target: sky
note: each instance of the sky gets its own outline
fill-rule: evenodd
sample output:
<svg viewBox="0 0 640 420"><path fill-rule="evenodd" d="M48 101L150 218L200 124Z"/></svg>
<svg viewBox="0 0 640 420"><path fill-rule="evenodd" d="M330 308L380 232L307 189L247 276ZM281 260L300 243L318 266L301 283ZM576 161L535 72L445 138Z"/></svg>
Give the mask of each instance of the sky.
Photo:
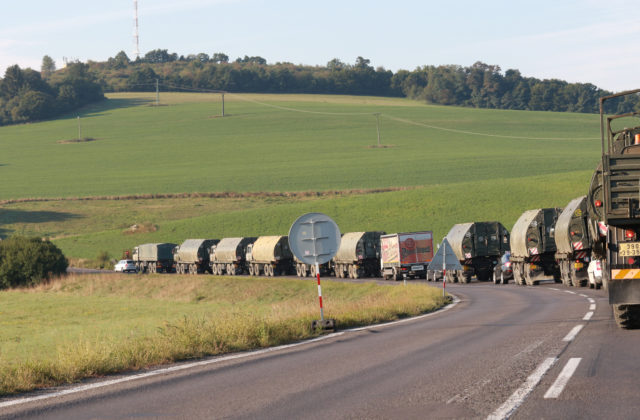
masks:
<svg viewBox="0 0 640 420"><path fill-rule="evenodd" d="M335 58L352 65L359 55L370 60L372 66L393 70L413 70L419 66L451 64L469 66L478 61L499 66L502 70L517 69L526 77L564 80L571 83L589 83L613 92L640 88L640 23L637 0L504 0L413 1L403 0L138 0L139 48L142 55L153 49L167 49L180 55L223 52L234 61L237 57L262 56L268 63L285 62L309 65L323 65ZM134 0L22 0L0 0L3 13L0 28L0 78L8 67L15 64L40 70L43 55L50 55L61 69L66 61L104 61L122 51L134 59Z"/></svg>

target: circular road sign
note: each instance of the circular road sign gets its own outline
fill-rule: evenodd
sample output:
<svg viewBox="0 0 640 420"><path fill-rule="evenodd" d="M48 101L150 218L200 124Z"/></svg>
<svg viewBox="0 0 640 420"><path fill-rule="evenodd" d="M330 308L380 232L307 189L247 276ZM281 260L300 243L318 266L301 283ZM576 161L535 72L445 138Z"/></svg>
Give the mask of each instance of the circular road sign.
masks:
<svg viewBox="0 0 640 420"><path fill-rule="evenodd" d="M292 225L289 232L289 242L290 248L296 257L301 261L307 264L323 264L329 261L337 252L340 245L341 236L340 231L336 223L328 216L322 213L308 213L299 217Z"/></svg>

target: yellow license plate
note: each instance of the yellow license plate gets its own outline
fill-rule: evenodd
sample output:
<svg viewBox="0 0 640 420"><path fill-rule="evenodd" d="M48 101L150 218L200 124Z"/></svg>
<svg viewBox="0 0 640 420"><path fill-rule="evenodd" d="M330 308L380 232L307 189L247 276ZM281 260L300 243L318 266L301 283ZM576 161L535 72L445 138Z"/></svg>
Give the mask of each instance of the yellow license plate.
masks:
<svg viewBox="0 0 640 420"><path fill-rule="evenodd" d="M635 256L640 256L640 242L629 242L627 243L619 243L618 246L619 250L618 252L620 257Z"/></svg>

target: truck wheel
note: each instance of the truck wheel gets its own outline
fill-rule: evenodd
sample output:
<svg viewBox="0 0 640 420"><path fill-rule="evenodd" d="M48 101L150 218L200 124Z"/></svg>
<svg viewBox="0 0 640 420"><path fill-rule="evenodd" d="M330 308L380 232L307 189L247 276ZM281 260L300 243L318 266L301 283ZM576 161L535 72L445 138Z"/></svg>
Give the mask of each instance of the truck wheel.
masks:
<svg viewBox="0 0 640 420"><path fill-rule="evenodd" d="M362 277L363 273L363 269L357 266L354 266L353 273L354 279L358 279Z"/></svg>
<svg viewBox="0 0 640 420"><path fill-rule="evenodd" d="M310 268L310 276L315 278L317 276L316 269L315 265L311 265Z"/></svg>
<svg viewBox="0 0 640 420"><path fill-rule="evenodd" d="M522 275L522 268L521 263L513 263L512 266L514 281L517 285L524 285L524 279Z"/></svg>
<svg viewBox="0 0 640 420"><path fill-rule="evenodd" d="M254 266L253 264L249 264L249 274L250 276L254 276Z"/></svg>
<svg viewBox="0 0 640 420"><path fill-rule="evenodd" d="M534 282L531 273L530 263L525 263L524 266L524 271L523 273L526 285L530 286L534 286Z"/></svg>
<svg viewBox="0 0 640 420"><path fill-rule="evenodd" d="M568 287L572 285L571 279L569 273L569 264L571 264L567 261L561 261L559 265L560 266L560 270L561 280L563 284L564 285Z"/></svg>
<svg viewBox="0 0 640 420"><path fill-rule="evenodd" d="M571 264L569 272L571 281L573 286L576 287L582 287L584 286L583 281L578 279L577 271L573 265Z"/></svg>
<svg viewBox="0 0 640 420"><path fill-rule="evenodd" d="M446 273L446 282L449 283L457 283L457 277L455 274L455 272L453 272L450 270L449 269Z"/></svg>
<svg viewBox="0 0 640 420"><path fill-rule="evenodd" d="M458 282L464 284L468 284L470 281L470 277L466 276L463 271L459 271L456 273L458 278Z"/></svg>
<svg viewBox="0 0 640 420"><path fill-rule="evenodd" d="M620 305L613 305L613 312L615 320L618 326L625 329L635 329L640 328L640 304L622 304Z"/></svg>

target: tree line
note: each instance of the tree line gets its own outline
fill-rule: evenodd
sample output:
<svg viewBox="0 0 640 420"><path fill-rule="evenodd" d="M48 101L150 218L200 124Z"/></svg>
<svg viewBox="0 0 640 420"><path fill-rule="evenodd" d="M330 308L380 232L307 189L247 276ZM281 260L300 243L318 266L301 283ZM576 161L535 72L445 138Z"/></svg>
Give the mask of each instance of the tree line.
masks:
<svg viewBox="0 0 640 420"><path fill-rule="evenodd" d="M556 79L544 80L523 76L518 70L510 69L503 72L499 66L478 62L468 67L455 65L421 66L412 71L399 70L395 73L382 67L373 67L368 59L359 56L352 65L335 58L323 66L311 66L282 62L268 64L265 58L258 56L244 56L231 61L225 53L179 55L164 49L156 49L133 61L122 51L103 62L72 63L62 70L52 71L50 62L44 59L40 74L30 69L22 70L15 66L9 68L0 82L0 125L46 118L103 98L102 92L134 91L154 91L158 80L165 90L212 90L232 92L340 94L405 97L433 104L482 108L592 113L599 112L598 98L612 93L588 83L570 83ZM607 113L621 113L640 110L640 97L634 95L621 100L607 102Z"/></svg>
<svg viewBox="0 0 640 420"><path fill-rule="evenodd" d="M22 69L16 64L6 69L4 76L0 81L0 125L26 122L51 118L90 103L104 99L103 88L97 79L97 75L90 69L88 64L77 62L70 63L63 69L55 72L55 65L49 57L45 55L41 72L30 69Z"/></svg>

